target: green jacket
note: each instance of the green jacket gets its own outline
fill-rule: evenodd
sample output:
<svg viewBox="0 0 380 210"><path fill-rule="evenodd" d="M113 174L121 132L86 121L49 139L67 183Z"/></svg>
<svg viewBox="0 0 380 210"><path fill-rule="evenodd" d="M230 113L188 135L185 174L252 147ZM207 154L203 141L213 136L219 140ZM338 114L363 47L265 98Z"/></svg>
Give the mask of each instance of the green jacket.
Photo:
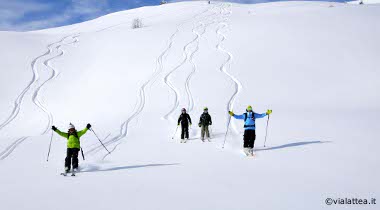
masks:
<svg viewBox="0 0 380 210"><path fill-rule="evenodd" d="M59 134L61 136L67 139L68 139L67 144L67 148L76 148L80 149L80 137L84 135L88 130L88 128L86 128L82 130L77 132L78 138L74 135L70 135L68 138L68 133L61 132L61 131L57 129L55 132Z"/></svg>

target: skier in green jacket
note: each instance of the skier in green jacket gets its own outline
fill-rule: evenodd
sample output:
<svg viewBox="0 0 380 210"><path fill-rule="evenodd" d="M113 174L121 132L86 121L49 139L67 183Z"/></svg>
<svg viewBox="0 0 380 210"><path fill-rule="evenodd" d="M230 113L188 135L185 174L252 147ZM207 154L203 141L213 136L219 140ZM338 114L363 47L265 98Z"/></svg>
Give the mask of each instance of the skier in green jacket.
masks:
<svg viewBox="0 0 380 210"><path fill-rule="evenodd" d="M52 126L52 130L59 134L61 136L67 139L67 154L65 160L65 173L69 173L72 164L73 172L77 172L78 170L78 163L79 165L78 155L81 147L80 146L80 137L84 135L91 127L91 125L87 124L86 128L80 131L76 130L74 125L70 123L68 128L68 132L66 133L62 132L59 130L54 126Z"/></svg>

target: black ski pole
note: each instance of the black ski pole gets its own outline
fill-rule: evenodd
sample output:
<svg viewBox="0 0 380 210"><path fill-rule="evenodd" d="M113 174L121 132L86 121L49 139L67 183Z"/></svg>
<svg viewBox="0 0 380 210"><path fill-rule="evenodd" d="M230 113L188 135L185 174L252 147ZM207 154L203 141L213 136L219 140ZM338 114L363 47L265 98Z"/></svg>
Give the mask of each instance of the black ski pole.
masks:
<svg viewBox="0 0 380 210"><path fill-rule="evenodd" d="M267 124L266 129L266 133L265 137L264 148L267 140L267 134L269 121L270 115L268 115Z"/></svg>
<svg viewBox="0 0 380 210"><path fill-rule="evenodd" d="M80 148L81 150L81 152L83 160L85 160L84 152L83 151L82 147Z"/></svg>
<svg viewBox="0 0 380 210"><path fill-rule="evenodd" d="M111 154L108 149L107 149L103 143L99 138L92 128L90 128L90 129L95 135L99 141L109 154Z"/></svg>
<svg viewBox="0 0 380 210"><path fill-rule="evenodd" d="M51 140L50 141L48 153L47 158L47 163L48 161L51 149L52 142L53 136L53 132L52 130Z"/></svg>
<svg viewBox="0 0 380 210"><path fill-rule="evenodd" d="M222 148L226 147L225 146L226 140L230 125L232 115L231 117L230 115L229 119L226 132L225 135L224 142Z"/></svg>

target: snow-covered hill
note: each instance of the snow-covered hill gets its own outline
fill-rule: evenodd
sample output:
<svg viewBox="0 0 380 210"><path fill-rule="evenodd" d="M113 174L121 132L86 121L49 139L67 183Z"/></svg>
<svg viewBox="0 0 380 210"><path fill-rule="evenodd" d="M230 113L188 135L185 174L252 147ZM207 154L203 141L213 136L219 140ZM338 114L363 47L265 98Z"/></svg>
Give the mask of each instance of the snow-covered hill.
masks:
<svg viewBox="0 0 380 210"><path fill-rule="evenodd" d="M250 5L226 3L182 2L153 7L147 7L115 13L88 22L52 29L21 33L0 31L0 111L0 201L2 209L97 209L198 209L229 209L324 209L326 198L377 198L379 194L379 162L380 98L378 92L380 88L380 4L361 5L319 2L282 2ZM54 133L49 161L46 161L53 124L64 131L70 121L80 130L89 122L111 152L109 156L91 131L81 138L86 160L80 160L81 173L76 177L61 177L67 141ZM269 123L267 147L263 147L267 119L257 119L256 158L247 158L241 153L242 145L243 123L232 118L226 140L226 147L222 149L229 120L228 109L238 114L245 112L246 105L253 105L255 113L273 109ZM181 107L187 108L192 118L191 141L180 145L178 133L172 141ZM213 118L212 142L204 143L199 140L200 130L196 125L205 105ZM142 21L144 28L132 29L132 22L139 17ZM348 206L363 209L376 209L378 205Z"/></svg>

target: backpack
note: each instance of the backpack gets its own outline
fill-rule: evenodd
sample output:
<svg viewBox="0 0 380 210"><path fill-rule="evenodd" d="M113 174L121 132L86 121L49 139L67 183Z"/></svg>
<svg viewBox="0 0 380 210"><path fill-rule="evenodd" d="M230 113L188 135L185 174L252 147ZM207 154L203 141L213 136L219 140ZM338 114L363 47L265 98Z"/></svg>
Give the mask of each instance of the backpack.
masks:
<svg viewBox="0 0 380 210"><path fill-rule="evenodd" d="M245 123L248 117L248 113L247 112L243 114L245 115L244 121ZM254 114L256 113L252 112L252 117L251 118L254 122L255 120Z"/></svg>

